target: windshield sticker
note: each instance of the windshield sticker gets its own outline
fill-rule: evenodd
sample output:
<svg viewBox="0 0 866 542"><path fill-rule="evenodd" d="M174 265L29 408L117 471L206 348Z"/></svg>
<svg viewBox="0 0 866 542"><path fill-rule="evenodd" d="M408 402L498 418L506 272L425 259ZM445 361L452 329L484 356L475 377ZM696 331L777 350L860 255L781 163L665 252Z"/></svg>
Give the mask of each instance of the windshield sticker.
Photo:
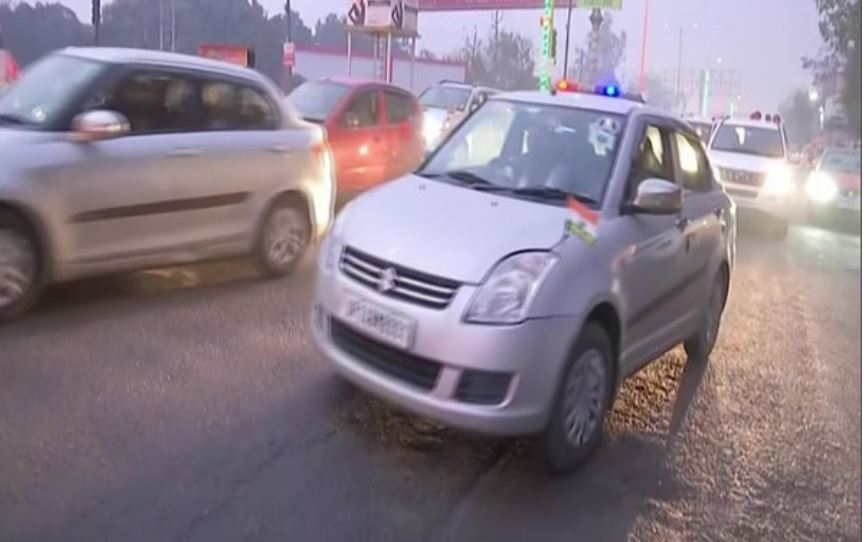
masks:
<svg viewBox="0 0 866 542"><path fill-rule="evenodd" d="M593 211L572 197L568 197L567 202L567 207L569 211L569 215L565 223L565 230L567 234L575 236L586 242L590 246L594 244L597 236L598 224L598 215Z"/></svg>
<svg viewBox="0 0 866 542"><path fill-rule="evenodd" d="M617 136L621 130L621 126L619 122L613 119L605 117L598 120L589 127L588 136L588 142L593 148L596 155L601 157L605 157L614 149Z"/></svg>

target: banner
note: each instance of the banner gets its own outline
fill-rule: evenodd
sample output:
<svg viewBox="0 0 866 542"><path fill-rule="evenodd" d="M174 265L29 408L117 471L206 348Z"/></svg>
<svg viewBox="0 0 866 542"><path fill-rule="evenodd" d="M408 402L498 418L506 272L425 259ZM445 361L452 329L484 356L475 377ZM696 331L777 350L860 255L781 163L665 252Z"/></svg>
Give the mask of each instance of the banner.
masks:
<svg viewBox="0 0 866 542"><path fill-rule="evenodd" d="M450 11L491 10L530 10L535 9L539 11L543 9L543 0L419 0L418 11ZM556 0L555 6L558 8L567 8L569 4L569 0Z"/></svg>

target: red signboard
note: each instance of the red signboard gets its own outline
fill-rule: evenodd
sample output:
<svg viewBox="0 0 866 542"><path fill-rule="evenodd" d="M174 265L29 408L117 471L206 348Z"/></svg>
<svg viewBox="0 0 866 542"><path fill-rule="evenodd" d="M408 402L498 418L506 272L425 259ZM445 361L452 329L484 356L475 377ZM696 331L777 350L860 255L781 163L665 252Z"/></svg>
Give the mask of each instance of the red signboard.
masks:
<svg viewBox="0 0 866 542"><path fill-rule="evenodd" d="M533 9L542 10L544 6L543 0L419 0L419 11L456 11L479 10L522 10ZM555 0L557 8L567 8L571 0Z"/></svg>
<svg viewBox="0 0 866 542"><path fill-rule="evenodd" d="M203 44L199 46L199 56L227 62L245 67L251 67L253 57L251 49L244 46L224 44Z"/></svg>
<svg viewBox="0 0 866 542"><path fill-rule="evenodd" d="M295 63L295 44L291 42L288 42L283 44L283 60L282 62L284 67L293 67Z"/></svg>

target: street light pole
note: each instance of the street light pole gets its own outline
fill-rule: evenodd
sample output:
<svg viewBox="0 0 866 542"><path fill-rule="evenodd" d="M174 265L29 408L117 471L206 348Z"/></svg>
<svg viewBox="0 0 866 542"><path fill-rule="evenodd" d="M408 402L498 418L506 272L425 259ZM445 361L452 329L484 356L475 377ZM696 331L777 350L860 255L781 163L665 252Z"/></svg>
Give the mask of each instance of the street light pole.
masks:
<svg viewBox="0 0 866 542"><path fill-rule="evenodd" d="M563 74L563 79L568 80L568 66L570 47L570 39L572 16L574 1L576 0L570 0L568 6L566 28L565 44Z"/></svg>
<svg viewBox="0 0 866 542"><path fill-rule="evenodd" d="M641 92L645 91L646 87L646 71L647 51L649 26L650 6L650 0L645 0L642 47L641 54L639 77L638 87Z"/></svg>
<svg viewBox="0 0 866 542"><path fill-rule="evenodd" d="M681 91L682 65L683 40L684 30L682 26L679 27L678 44L678 58L676 80L676 93L679 98Z"/></svg>

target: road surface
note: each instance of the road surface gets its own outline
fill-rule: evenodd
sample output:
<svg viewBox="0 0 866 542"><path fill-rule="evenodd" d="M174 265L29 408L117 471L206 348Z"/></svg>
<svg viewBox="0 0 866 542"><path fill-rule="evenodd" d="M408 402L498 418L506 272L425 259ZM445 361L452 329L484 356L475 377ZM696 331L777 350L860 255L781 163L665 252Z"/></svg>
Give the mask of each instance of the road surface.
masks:
<svg viewBox="0 0 866 542"><path fill-rule="evenodd" d="M548 477L530 441L491 441L463 435L397 412L336 379L310 342L307 317L312 281L311 260L292 279L259 282L244 263L219 263L99 279L54 288L34 315L0 329L0 541L205 541L278 540L309 541L712 540L855 540L861 528L860 238L807 227L795 227L785 243L774 242L743 226L730 304L717 350L709 364L687 362L680 347L631 379L620 392L601 448L585 468L565 480Z"/></svg>

